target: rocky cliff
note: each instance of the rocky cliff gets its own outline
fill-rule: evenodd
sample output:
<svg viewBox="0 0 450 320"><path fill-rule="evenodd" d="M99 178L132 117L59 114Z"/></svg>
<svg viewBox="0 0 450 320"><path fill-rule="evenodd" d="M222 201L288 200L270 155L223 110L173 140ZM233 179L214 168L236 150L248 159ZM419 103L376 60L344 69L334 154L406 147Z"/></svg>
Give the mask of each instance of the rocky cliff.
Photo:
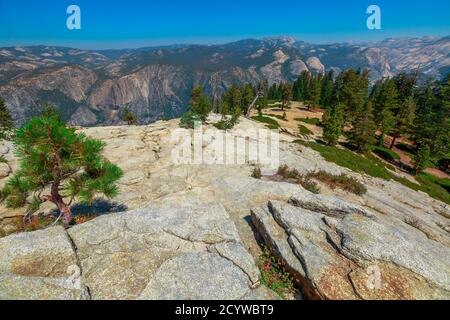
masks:
<svg viewBox="0 0 450 320"><path fill-rule="evenodd" d="M223 45L202 46L198 45L187 45L127 50L90 51L46 46L30 47L0 48L0 97L4 98L19 125L31 116L39 112L44 102L49 102L58 107L64 118L74 124L88 126L99 124L108 125L121 123L118 114L126 106L137 114L142 124L176 117L186 110L190 91L194 85L201 84L212 96L217 97L232 84L253 83L266 79L271 83L292 80L304 70L318 73L333 69L337 72L350 68L369 68L372 81L404 71L411 72L419 68L421 78L445 76L449 71L449 61L450 38L391 39L376 43L352 44L348 43L321 45L312 44L286 37L258 40L249 39Z"/></svg>

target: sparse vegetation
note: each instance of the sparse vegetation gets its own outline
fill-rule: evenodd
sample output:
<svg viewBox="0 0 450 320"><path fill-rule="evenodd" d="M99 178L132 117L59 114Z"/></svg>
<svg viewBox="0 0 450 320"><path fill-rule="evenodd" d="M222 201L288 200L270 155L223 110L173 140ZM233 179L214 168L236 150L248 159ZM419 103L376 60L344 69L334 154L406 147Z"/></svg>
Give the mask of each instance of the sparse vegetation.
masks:
<svg viewBox="0 0 450 320"><path fill-rule="evenodd" d="M307 177L316 179L328 185L332 189L339 188L346 191L353 193L360 196L365 194L367 192L367 188L353 177L350 177L344 174L338 175L334 175L324 171L319 171L317 172L308 174Z"/></svg>
<svg viewBox="0 0 450 320"><path fill-rule="evenodd" d="M262 177L261 169L259 167L255 167L253 170L253 171L251 176L256 179L261 179Z"/></svg>
<svg viewBox="0 0 450 320"><path fill-rule="evenodd" d="M318 118L297 118L294 120L298 121L313 125L320 126L321 126L321 120Z"/></svg>
<svg viewBox="0 0 450 320"><path fill-rule="evenodd" d="M289 182L299 184L304 188L309 191L313 193L318 194L320 190L316 183L310 179L311 177L307 175L307 176L302 175L295 169L291 169L286 165L282 165L284 166L280 166L277 172L277 175Z"/></svg>
<svg viewBox="0 0 450 320"><path fill-rule="evenodd" d="M232 116L230 117L232 118L227 118L225 117L220 121L214 124L215 127L220 130L229 130L233 128L236 124L238 122L239 116L240 115L236 114Z"/></svg>
<svg viewBox="0 0 450 320"><path fill-rule="evenodd" d="M2 155L0 155L0 163L8 163L8 162L4 156Z"/></svg>
<svg viewBox="0 0 450 320"><path fill-rule="evenodd" d="M314 142L305 142L301 140L297 140L294 142L307 146L320 153L325 160L332 162L338 165L353 170L351 171L365 173L373 177L381 178L387 180L391 180L391 175L382 164L377 163L370 159L344 148L334 147Z"/></svg>
<svg viewBox="0 0 450 320"><path fill-rule="evenodd" d="M419 184L414 183L405 178L399 177L389 172L386 168L389 167L394 170L394 167L385 164L371 155L363 156L351 151L347 149L329 146L315 142L306 142L302 140L297 140L294 142L309 147L318 152L328 161L356 172L364 173L370 176L387 180L394 180L413 190L425 192L433 198L443 201L448 204L450 204L450 195L448 191L448 179L440 179L424 173L421 173L415 177Z"/></svg>
<svg viewBox="0 0 450 320"><path fill-rule="evenodd" d="M299 125L299 134L302 136L306 136L313 135L313 132L307 128L307 127L303 125Z"/></svg>
<svg viewBox="0 0 450 320"><path fill-rule="evenodd" d="M15 222L16 231L14 232L30 232L42 229L47 227L54 223L54 219L50 216L39 215L35 215L25 219L24 219L20 217L16 219L16 224Z"/></svg>
<svg viewBox="0 0 450 320"><path fill-rule="evenodd" d="M191 111L187 111L189 112L184 113L181 118L180 120L180 124L179 124L181 128L190 129L194 129L196 122L201 122L201 120L199 116L195 113Z"/></svg>
<svg viewBox="0 0 450 320"><path fill-rule="evenodd" d="M293 297L297 293L297 289L295 288L293 280L288 273L284 268L280 260L275 258L266 246L258 260L258 266L261 272L261 281L263 285L264 285L273 291L282 299L288 299L289 297Z"/></svg>
<svg viewBox="0 0 450 320"><path fill-rule="evenodd" d="M128 107L125 107L122 113L121 119L129 125L135 125L138 123L136 114L131 111Z"/></svg>
<svg viewBox="0 0 450 320"><path fill-rule="evenodd" d="M403 220L404 222L412 227L413 227L425 234L430 240L433 240L438 241L438 237L418 219L414 217L408 217Z"/></svg>
<svg viewBox="0 0 450 320"><path fill-rule="evenodd" d="M7 132L11 130L13 127L13 120L11 114L4 101L1 97L0 100L0 139L6 138L7 134Z"/></svg>

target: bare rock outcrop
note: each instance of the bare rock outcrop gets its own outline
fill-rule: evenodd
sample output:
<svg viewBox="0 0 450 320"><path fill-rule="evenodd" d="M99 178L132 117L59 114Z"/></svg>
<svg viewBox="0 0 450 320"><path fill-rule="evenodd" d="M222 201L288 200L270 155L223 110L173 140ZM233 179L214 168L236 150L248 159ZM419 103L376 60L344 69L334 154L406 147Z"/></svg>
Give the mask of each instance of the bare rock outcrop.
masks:
<svg viewBox="0 0 450 320"><path fill-rule="evenodd" d="M317 299L450 299L450 248L438 242L429 239L420 231L403 222L381 215L372 214L359 206L335 197L327 197L310 195L304 196L306 192L293 196L289 202L272 201L266 206L252 210L252 220L266 243L278 257L284 261L285 265L308 298Z"/></svg>
<svg viewBox="0 0 450 320"><path fill-rule="evenodd" d="M61 299L89 299L88 289L81 282L81 269L71 241L63 227L54 227L30 233L22 233L0 239L0 300L24 299L28 300Z"/></svg>
<svg viewBox="0 0 450 320"><path fill-rule="evenodd" d="M260 286L258 269L252 257L243 246L236 229L222 205L211 203L200 204L170 204L103 216L87 223L65 230L60 226L30 233L23 233L0 239L0 299L232 299L273 299L274 295Z"/></svg>

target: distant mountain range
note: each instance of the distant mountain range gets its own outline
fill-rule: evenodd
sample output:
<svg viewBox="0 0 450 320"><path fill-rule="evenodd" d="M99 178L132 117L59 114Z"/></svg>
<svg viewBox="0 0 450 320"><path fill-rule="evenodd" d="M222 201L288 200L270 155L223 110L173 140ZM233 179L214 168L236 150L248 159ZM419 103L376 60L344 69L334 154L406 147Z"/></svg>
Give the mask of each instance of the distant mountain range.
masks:
<svg viewBox="0 0 450 320"><path fill-rule="evenodd" d="M369 68L372 81L397 74L398 72L420 70L421 79L446 76L450 70L450 37L437 38L431 37L421 38L389 39L375 43L342 43L318 45L295 40L289 37L258 39L248 39L222 45L183 45L117 50L82 50L69 48L41 46L0 48L0 97L4 98L18 124L22 123L28 118L39 113L44 102L54 104L66 119L76 126L111 125L119 123L120 110L126 106L137 114L141 123L149 123L160 119L177 117L186 110L190 91L194 85L200 84L212 95L218 97L233 83L240 84L246 82L256 83L267 78L270 83L293 80L305 69L317 74L332 69L337 72L350 68Z"/></svg>

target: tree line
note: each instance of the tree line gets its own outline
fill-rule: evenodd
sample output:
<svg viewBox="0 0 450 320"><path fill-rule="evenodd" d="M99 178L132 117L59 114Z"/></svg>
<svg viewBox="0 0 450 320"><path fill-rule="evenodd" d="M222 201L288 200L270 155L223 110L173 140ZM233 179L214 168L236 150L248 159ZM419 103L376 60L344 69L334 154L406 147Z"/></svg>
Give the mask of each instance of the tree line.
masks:
<svg viewBox="0 0 450 320"><path fill-rule="evenodd" d="M349 69L336 76L333 71L316 75L304 70L295 81L269 84L267 79L254 85L248 83L241 86L233 85L221 96L218 111L224 115L231 115L235 118L245 113L258 92L263 96L258 100L257 107L259 114L273 101L281 102L281 109L287 108L291 100L304 102L308 108L321 108L325 109L322 121L324 141L330 145L336 145L342 135L347 136L349 143L359 152L368 153L374 145L385 146L392 149L401 138L405 138L412 150L415 168L419 171L433 164L447 170L450 161L449 148L450 142L449 125L450 95L449 91L450 75L442 80L430 80L418 85L416 73L401 73L393 77L383 79L370 86L369 71ZM201 87L195 87L189 105L189 112L203 120L212 109L212 105ZM385 140L389 135L390 141Z"/></svg>

